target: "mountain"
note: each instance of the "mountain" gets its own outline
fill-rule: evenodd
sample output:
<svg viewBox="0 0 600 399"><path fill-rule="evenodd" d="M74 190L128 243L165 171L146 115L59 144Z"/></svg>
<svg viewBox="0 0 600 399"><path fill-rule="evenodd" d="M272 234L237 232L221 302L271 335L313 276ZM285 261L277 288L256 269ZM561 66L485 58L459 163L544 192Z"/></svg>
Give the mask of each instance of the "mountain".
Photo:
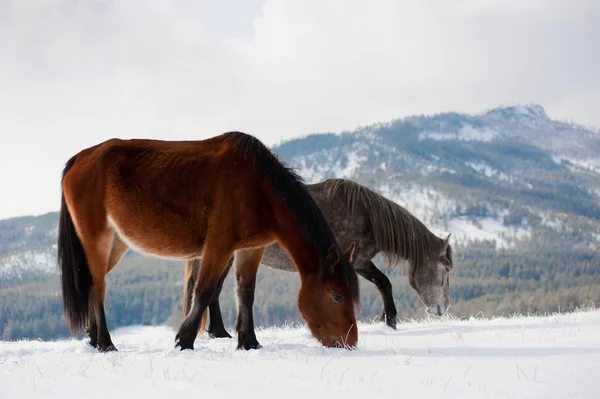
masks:
<svg viewBox="0 0 600 399"><path fill-rule="evenodd" d="M284 143L275 149L289 163L299 168L301 174L311 183L332 177L351 178L366 184L404 206L439 233L452 231L455 241L465 243L480 239L494 240L497 248L512 248L520 242L547 244L547 234L557 239L568 237L569 245L581 245L595 248L600 241L600 133L576 125L550 120L541 106L504 106L476 115L449 113L430 116L416 116L360 128L343 134L320 134Z"/></svg>
<svg viewBox="0 0 600 399"><path fill-rule="evenodd" d="M272 148L282 160L295 167L308 183L335 177L350 178L367 185L408 209L439 236L451 232L456 258L451 284L454 315L460 316L485 311L485 315L566 310L600 299L600 154L600 132L576 124L552 120L540 105L514 105L495 108L475 115L454 113L414 116L358 128L349 132L314 134L282 143ZM55 263L57 212L41 216L0 220L0 337L34 336L63 334L58 291ZM156 324L170 318L175 324L181 307L182 264L129 253L109 278L107 306L110 324L125 325L133 323ZM261 268L255 308L258 326L299 319L295 304L298 275ZM393 282L395 299L401 316L415 316L423 313L400 268L385 271ZM381 307L378 295L371 285L361 281L363 318L376 317ZM231 324L235 316L231 277L222 296L225 320ZM42 321L51 313L55 328L50 328ZM18 313L17 306L29 309Z"/></svg>
<svg viewBox="0 0 600 399"><path fill-rule="evenodd" d="M15 279L19 280L36 275L46 275L54 272L56 268L56 252L58 232L58 213L54 212L39 216L30 216L0 220L0 287L9 280Z"/></svg>

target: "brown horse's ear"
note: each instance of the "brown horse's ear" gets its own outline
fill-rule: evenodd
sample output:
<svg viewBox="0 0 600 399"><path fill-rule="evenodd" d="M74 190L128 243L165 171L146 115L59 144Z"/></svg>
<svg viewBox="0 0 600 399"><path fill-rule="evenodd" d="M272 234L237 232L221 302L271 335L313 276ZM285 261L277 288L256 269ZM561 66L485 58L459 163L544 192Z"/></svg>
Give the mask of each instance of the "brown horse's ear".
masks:
<svg viewBox="0 0 600 399"><path fill-rule="evenodd" d="M337 245L332 245L330 248L326 259L328 264L332 267L336 266L339 263L341 256L338 248Z"/></svg>
<svg viewBox="0 0 600 399"><path fill-rule="evenodd" d="M344 255L351 264L353 261L353 257L355 249L355 242L352 242L352 243L349 248L344 251Z"/></svg>

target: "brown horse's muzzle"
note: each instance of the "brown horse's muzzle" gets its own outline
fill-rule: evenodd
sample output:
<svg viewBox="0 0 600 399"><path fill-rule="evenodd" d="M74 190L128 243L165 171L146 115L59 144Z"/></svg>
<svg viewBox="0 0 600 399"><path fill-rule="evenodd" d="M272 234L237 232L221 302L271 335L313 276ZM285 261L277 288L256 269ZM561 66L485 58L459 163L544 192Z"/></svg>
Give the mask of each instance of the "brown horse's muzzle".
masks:
<svg viewBox="0 0 600 399"><path fill-rule="evenodd" d="M346 333L342 334L327 334L327 338L322 338L322 331L317 331L316 335L314 330L313 335L321 342L323 346L331 348L336 348L355 349L358 341L358 332L357 327L353 325Z"/></svg>

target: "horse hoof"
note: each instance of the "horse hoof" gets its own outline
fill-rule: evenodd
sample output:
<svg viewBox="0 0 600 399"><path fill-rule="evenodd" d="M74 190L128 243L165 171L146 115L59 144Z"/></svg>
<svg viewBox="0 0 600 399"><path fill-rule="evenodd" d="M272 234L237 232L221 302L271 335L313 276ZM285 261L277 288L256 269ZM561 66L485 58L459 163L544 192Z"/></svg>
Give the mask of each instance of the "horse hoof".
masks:
<svg viewBox="0 0 600 399"><path fill-rule="evenodd" d="M109 352L118 351L116 347L112 344L109 345L105 347L99 346L97 348L100 352L104 353Z"/></svg>
<svg viewBox="0 0 600 399"><path fill-rule="evenodd" d="M190 340L182 339L184 338L179 335L178 333L175 339L176 341L175 348L179 347L180 351L187 350L192 350L194 349L193 345L194 341L194 339Z"/></svg>
<svg viewBox="0 0 600 399"><path fill-rule="evenodd" d="M398 329L397 328L397 326L396 319L394 318L392 319L388 319L386 322L387 325L394 330Z"/></svg>
<svg viewBox="0 0 600 399"><path fill-rule="evenodd" d="M261 343L260 345L257 341L255 342L242 342L238 343L237 349L239 350L243 349L244 350L261 349L262 347Z"/></svg>
<svg viewBox="0 0 600 399"><path fill-rule="evenodd" d="M193 344L187 344L180 341L175 344L175 348L179 348L181 352L182 351L187 350L192 350L194 349Z"/></svg>
<svg viewBox="0 0 600 399"><path fill-rule="evenodd" d="M384 314L380 316L378 320L381 322L385 322L385 324L394 330L396 330L397 324L396 317L391 317Z"/></svg>
<svg viewBox="0 0 600 399"><path fill-rule="evenodd" d="M210 331L209 329L208 333L210 338L232 338L232 337L228 332L224 330L220 331Z"/></svg>

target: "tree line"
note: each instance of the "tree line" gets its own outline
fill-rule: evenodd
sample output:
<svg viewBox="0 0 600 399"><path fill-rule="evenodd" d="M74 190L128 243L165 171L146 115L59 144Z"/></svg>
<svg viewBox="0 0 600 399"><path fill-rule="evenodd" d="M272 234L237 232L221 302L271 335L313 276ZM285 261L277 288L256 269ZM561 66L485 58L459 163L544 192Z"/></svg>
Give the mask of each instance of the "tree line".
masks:
<svg viewBox="0 0 600 399"><path fill-rule="evenodd" d="M484 243L457 249L450 284L452 299L451 314L456 317L465 317L482 313L487 317L523 313L537 313L565 311L600 302L600 256L593 250L574 250L555 253L539 250L513 252L492 250L493 246ZM132 254L128 254L108 277L106 307L109 328L138 324L155 325L166 323L176 326L181 322L183 282L183 263ZM44 280L38 279L27 280L22 284L0 288L0 339L9 340L24 338L56 339L69 336L68 325L64 322L58 275L52 275ZM296 303L299 281L299 274L271 269L263 266L259 269L254 310L256 326L271 326L302 321ZM382 268L393 284L394 298L400 319L425 317L423 308L406 280L406 264L393 269ZM375 319L382 311L380 295L372 284L361 278L361 310L357 318L368 321ZM233 272L227 279L220 299L224 320L229 329L235 324L236 312Z"/></svg>

